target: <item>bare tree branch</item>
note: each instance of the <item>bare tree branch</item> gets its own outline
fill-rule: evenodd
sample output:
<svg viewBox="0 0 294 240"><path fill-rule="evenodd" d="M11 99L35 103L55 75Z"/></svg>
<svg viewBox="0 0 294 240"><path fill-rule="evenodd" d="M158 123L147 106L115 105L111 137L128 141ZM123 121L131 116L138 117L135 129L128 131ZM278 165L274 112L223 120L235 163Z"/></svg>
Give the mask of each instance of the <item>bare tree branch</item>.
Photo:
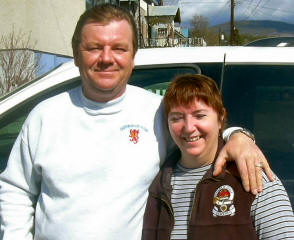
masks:
<svg viewBox="0 0 294 240"><path fill-rule="evenodd" d="M190 34L192 36L190 37L202 38L206 41L208 45L218 45L219 43L219 38L218 34L214 29L210 27L209 19L200 15L195 15L192 20L191 22L193 27Z"/></svg>
<svg viewBox="0 0 294 240"><path fill-rule="evenodd" d="M34 79L37 72L41 68L40 63L40 55L37 56L31 49L35 47L37 42L32 40L31 33L25 33L20 30L17 33L13 27L11 32L0 37L0 96L6 94L21 85L25 83Z"/></svg>

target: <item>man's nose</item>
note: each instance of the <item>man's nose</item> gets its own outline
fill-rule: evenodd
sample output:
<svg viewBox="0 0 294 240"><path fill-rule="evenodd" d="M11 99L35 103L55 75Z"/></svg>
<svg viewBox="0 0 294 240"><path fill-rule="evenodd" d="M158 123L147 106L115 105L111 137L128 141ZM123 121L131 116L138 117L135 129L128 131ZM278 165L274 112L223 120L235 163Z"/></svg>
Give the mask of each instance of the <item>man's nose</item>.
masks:
<svg viewBox="0 0 294 240"><path fill-rule="evenodd" d="M107 48L104 48L101 53L100 57L102 61L102 62L107 63L109 63L113 61L113 57L111 49Z"/></svg>

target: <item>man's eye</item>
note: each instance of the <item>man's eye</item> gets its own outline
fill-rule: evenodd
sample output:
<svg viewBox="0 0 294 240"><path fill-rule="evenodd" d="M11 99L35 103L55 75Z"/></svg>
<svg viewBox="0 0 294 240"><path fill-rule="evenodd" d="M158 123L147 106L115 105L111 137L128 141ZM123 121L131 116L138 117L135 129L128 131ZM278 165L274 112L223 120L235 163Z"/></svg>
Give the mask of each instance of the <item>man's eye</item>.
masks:
<svg viewBox="0 0 294 240"><path fill-rule="evenodd" d="M89 51L101 51L102 49L102 47L96 46L90 46L86 49Z"/></svg>
<svg viewBox="0 0 294 240"><path fill-rule="evenodd" d="M124 48L116 47L118 48L113 49L117 52L122 53L128 51Z"/></svg>
<svg viewBox="0 0 294 240"><path fill-rule="evenodd" d="M95 47L91 48L89 48L89 51L96 51L101 50L99 48Z"/></svg>

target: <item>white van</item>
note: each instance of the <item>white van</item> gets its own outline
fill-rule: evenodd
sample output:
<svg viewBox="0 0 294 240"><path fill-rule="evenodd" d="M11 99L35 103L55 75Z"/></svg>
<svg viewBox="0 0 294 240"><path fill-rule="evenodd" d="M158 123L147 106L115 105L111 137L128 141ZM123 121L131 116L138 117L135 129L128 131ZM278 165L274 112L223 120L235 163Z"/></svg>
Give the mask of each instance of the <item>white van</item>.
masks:
<svg viewBox="0 0 294 240"><path fill-rule="evenodd" d="M287 190L294 207L294 68L294 48L264 47L197 47L193 48L173 48L139 49L135 61L136 66L129 84L143 87L158 94L164 94L169 81L177 74L190 73L200 73L210 76L217 82L221 89L226 107L228 111L229 125L240 126L250 129L255 135L258 146L262 149L276 174L281 178ZM0 99L0 171L4 170L12 146L24 120L29 112L36 104L44 99L74 87L80 84L79 72L72 61L62 65L43 78L30 82L12 93Z"/></svg>

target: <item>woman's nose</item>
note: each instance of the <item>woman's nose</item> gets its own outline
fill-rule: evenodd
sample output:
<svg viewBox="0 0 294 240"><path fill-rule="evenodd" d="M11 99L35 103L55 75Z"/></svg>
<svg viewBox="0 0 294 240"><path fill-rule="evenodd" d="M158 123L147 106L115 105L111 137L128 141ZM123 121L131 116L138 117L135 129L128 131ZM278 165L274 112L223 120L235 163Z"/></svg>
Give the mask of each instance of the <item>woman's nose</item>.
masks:
<svg viewBox="0 0 294 240"><path fill-rule="evenodd" d="M190 133L191 132L195 131L196 127L195 122L192 118L188 117L185 119L185 123L184 125L185 131Z"/></svg>

